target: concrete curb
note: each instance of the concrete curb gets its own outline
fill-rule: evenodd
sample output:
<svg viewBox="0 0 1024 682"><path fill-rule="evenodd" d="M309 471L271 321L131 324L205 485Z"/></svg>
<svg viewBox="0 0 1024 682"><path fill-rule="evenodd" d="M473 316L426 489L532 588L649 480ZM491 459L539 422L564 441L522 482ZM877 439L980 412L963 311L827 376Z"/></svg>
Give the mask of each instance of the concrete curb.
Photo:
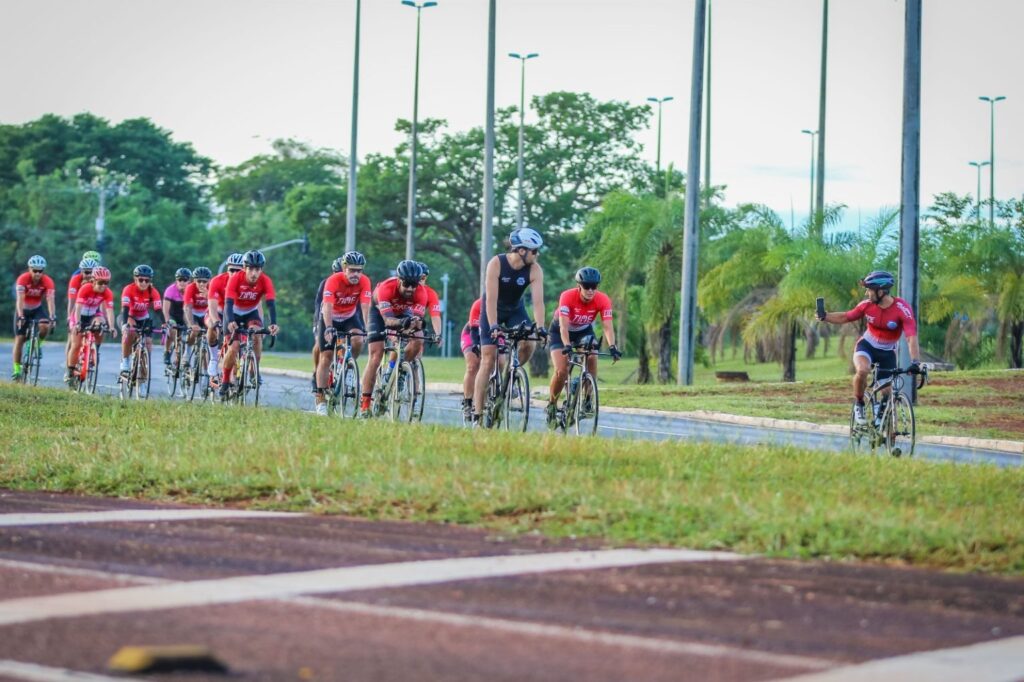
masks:
<svg viewBox="0 0 1024 682"><path fill-rule="evenodd" d="M819 424L803 421L738 415L709 411L668 411L639 408L602 406L602 410L613 413L655 417L664 419L683 418L696 420L779 430L847 435L848 427L844 425L828 424ZM1024 442L1016 441L953 436L922 436L918 442L987 450L1024 455ZM311 373L295 370L265 368L262 373L309 380ZM462 384L442 382L427 382L427 388L432 391L462 393ZM541 408L545 405L543 393L534 392L533 403Z"/></svg>

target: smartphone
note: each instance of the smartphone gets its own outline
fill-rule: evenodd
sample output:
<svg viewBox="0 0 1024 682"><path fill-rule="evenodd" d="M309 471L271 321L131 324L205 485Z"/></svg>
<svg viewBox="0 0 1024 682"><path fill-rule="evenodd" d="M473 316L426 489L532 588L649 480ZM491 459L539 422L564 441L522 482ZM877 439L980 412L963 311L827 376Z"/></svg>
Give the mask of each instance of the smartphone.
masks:
<svg viewBox="0 0 1024 682"><path fill-rule="evenodd" d="M817 316L819 320L823 320L826 315L825 306L825 302L823 297L818 297L816 300Z"/></svg>

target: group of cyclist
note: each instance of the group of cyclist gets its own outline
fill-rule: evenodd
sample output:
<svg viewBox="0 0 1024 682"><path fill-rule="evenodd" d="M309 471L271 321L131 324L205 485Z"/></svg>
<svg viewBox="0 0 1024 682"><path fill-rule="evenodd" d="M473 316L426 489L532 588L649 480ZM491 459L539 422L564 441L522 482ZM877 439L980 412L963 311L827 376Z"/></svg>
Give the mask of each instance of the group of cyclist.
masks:
<svg viewBox="0 0 1024 682"><path fill-rule="evenodd" d="M274 284L264 270L267 258L260 252L233 253L225 260L226 271L214 276L209 267L179 268L161 297L153 283L154 269L142 263L133 269L133 280L122 289L119 325L115 322L110 270L101 264L99 252L88 251L68 283L67 319L70 332L66 358L67 378L73 372L84 332L99 327L122 336L121 373L128 372L130 353L137 334L144 335L149 350L156 315L165 320L164 362L169 364L178 329L187 334L186 343L193 345L204 332L211 352L207 374L223 396L228 393L239 346L236 332L264 325L263 307L269 315L269 334L278 334ZM615 339L612 301L598 289L602 274L594 267L581 267L575 274L576 285L560 293L549 331L545 326L544 272L538 261L544 242L538 231L527 227L511 231L506 252L492 257L486 266L483 295L473 303L461 335L461 349L466 363L462 408L467 422L480 424L488 381L499 359L499 349L510 330L528 323L538 339L547 339L553 368L545 414L550 428L556 424L557 402L568 377L568 358L574 347L596 343L594 324L600 317L603 338L614 361L621 358ZM360 414L368 417L377 371L384 356L385 336L399 329L409 336L404 359L411 362L422 357L425 340L441 341L441 305L436 292L427 283L429 271L427 264L407 259L398 263L393 275L373 286L365 272L366 256L351 250L332 262L332 274L322 280L313 303L313 386L317 414L326 415L329 370L341 338L356 359L367 344L370 355L361 382ZM890 293L895 281L890 272L874 271L861 280L867 298L849 312L816 312L820 321L837 324L866 320L866 330L856 344L853 360L854 419L859 425L865 423L864 394L872 364L883 370L896 369L896 346L905 333L912 358L911 371L920 369L920 349L911 305ZM37 322L41 339L56 325L55 287L42 256L34 255L16 282L16 314L13 377L21 375L21 353L29 324ZM519 362L525 364L536 350L535 340L518 344ZM588 372L597 377L597 355L587 355ZM528 288L533 316L531 323L524 296ZM426 317L431 319L432 333L423 328ZM257 359L261 351L258 336L255 342Z"/></svg>

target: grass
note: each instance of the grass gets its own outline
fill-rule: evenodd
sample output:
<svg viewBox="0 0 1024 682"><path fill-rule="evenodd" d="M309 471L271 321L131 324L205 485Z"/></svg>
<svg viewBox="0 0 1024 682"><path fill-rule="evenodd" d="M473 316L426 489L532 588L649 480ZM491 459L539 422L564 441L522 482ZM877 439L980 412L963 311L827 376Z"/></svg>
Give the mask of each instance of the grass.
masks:
<svg viewBox="0 0 1024 682"><path fill-rule="evenodd" d="M804 359L801 353L797 373L799 383L779 383L781 369L777 363L745 364L740 357L721 360L713 368L696 367L694 386L656 385L641 386L623 383L637 367L636 359L626 359L614 365L602 359L600 373L602 405L613 407L632 407L672 411L706 410L740 415L792 419L824 424L848 424L851 395L848 359L834 354ZM1024 373L997 370L932 373L931 383L919 394L917 411L919 435L945 435L1016 440L1024 439ZM462 358L446 359L427 357L425 367L429 382L462 383L464 370ZM310 371L311 361L306 358L275 356L268 353L264 360L265 366ZM751 379L750 383L718 384L713 373L723 370L747 371ZM534 390L543 390L544 379L532 379Z"/></svg>
<svg viewBox="0 0 1024 682"><path fill-rule="evenodd" d="M548 435L535 437L442 427L343 422L282 410L244 410L162 402L129 403L44 389L0 385L0 425L7 444L0 455L0 487L356 515L361 517L472 524L511 533L537 530L549 535L599 538L610 544L666 545L763 553L773 557L861 559L1010 574L1024 573L1024 470L807 452L789 447L752 447L681 442L601 441ZM200 441L181 437L182 433L203 434Z"/></svg>

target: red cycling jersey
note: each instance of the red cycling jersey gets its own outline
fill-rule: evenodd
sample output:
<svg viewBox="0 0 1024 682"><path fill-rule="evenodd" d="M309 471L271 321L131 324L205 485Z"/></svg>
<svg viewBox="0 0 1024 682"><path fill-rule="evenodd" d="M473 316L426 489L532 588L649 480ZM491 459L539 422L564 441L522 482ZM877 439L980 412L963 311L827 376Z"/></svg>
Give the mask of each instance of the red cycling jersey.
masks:
<svg viewBox="0 0 1024 682"><path fill-rule="evenodd" d="M895 350L897 346L902 332L908 336L917 336L916 323L910 305L902 298L894 297L894 303L887 308L883 308L868 300L864 300L853 309L845 313L847 322L851 322L866 318L868 325L863 337L872 346L881 350Z"/></svg>
<svg viewBox="0 0 1024 682"><path fill-rule="evenodd" d="M33 310L41 305L44 295L55 291L55 286L53 280L48 276L44 274L41 276L38 283L32 283L32 272L25 272L19 276L16 282L16 292L24 294L23 310Z"/></svg>
<svg viewBox="0 0 1024 682"><path fill-rule="evenodd" d="M569 318L568 330L572 332L580 331L592 325L599 314L602 320L612 320L612 302L604 292L596 291L593 298L588 302L583 301L578 287L562 291L559 299L558 316L559 321L563 315Z"/></svg>
<svg viewBox="0 0 1024 682"><path fill-rule="evenodd" d="M350 318L355 314L358 306L372 302L372 289L370 279L364 274L360 276L357 284L351 284L343 271L330 276L325 283L322 301L332 306L331 316L333 320L341 322Z"/></svg>
<svg viewBox="0 0 1024 682"><path fill-rule="evenodd" d="M225 298L233 300L233 310L235 314L244 315L252 312L257 309L262 300L273 301L276 297L272 279L264 273L260 273L255 283L250 284L244 270L236 273L229 279L226 287Z"/></svg>
<svg viewBox="0 0 1024 682"><path fill-rule="evenodd" d="M202 293L195 282L192 282L186 287L183 298L184 305L190 306L194 315L198 317L204 317L208 309L208 291L206 295Z"/></svg>
<svg viewBox="0 0 1024 682"><path fill-rule="evenodd" d="M474 328L479 327L480 323L481 309L482 298L477 298L470 308L468 324L469 328Z"/></svg>
<svg viewBox="0 0 1024 682"><path fill-rule="evenodd" d="M208 300L212 300L218 303L220 311L223 311L225 306L225 295L227 282L233 273L224 272L219 274L212 278L208 286Z"/></svg>
<svg viewBox="0 0 1024 682"><path fill-rule="evenodd" d="M75 303L78 314L78 318L95 316L103 309L112 310L114 306L113 302L114 296L112 290L107 285L101 293L94 290L92 283L85 283L78 291Z"/></svg>
<svg viewBox="0 0 1024 682"><path fill-rule="evenodd" d="M441 306L439 298L436 291L427 285L423 284L420 284L419 289L424 289L426 291L428 299L427 308L431 316L441 316Z"/></svg>
<svg viewBox="0 0 1024 682"><path fill-rule="evenodd" d="M83 276L81 272L78 272L71 277L68 284L68 291L67 295L69 302L73 303L79 290L83 285Z"/></svg>
<svg viewBox="0 0 1024 682"><path fill-rule="evenodd" d="M154 286L150 285L144 292L134 282L124 287L121 297L122 308L127 307L129 316L137 320L149 319L149 307L156 311L161 310L161 300L160 295Z"/></svg>
<svg viewBox="0 0 1024 682"><path fill-rule="evenodd" d="M422 285L415 288L412 298L405 298L399 290L399 278L391 277L378 284L373 293L373 299L376 303L378 308L383 316L402 316L408 313L421 317L425 314L428 303L428 296Z"/></svg>

